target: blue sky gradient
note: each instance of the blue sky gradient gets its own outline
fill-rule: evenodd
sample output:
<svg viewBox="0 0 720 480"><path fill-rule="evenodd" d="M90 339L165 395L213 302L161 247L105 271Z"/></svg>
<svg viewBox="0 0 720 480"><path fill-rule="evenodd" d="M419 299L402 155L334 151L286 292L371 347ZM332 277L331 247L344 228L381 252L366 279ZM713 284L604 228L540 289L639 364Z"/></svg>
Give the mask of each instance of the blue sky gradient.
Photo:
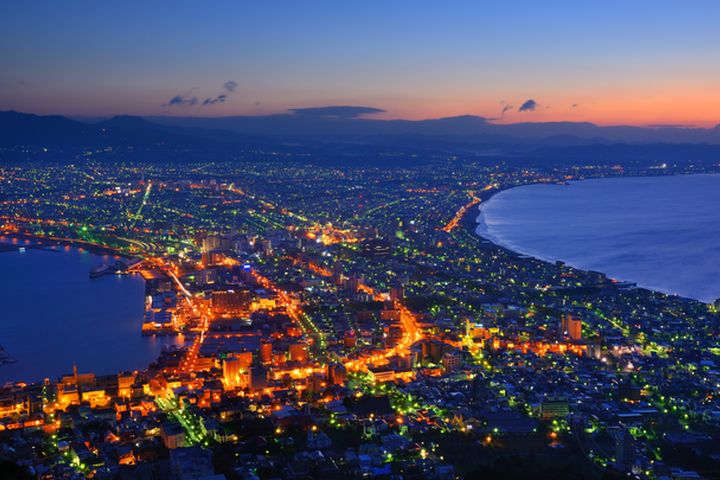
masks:
<svg viewBox="0 0 720 480"><path fill-rule="evenodd" d="M287 109L328 105L361 105L386 109L381 118L425 118L469 113L496 118L508 106L502 121L585 120L601 123L666 123L713 124L720 121L720 34L720 2L712 1L397 1L86 1L68 2L25 0L0 6L0 109L77 115L156 114L209 116L278 113ZM223 84L231 79L239 85L224 101L202 106L202 100L223 94ZM195 104L167 104L175 95L199 99ZM521 112L518 107L531 98L539 107Z"/></svg>

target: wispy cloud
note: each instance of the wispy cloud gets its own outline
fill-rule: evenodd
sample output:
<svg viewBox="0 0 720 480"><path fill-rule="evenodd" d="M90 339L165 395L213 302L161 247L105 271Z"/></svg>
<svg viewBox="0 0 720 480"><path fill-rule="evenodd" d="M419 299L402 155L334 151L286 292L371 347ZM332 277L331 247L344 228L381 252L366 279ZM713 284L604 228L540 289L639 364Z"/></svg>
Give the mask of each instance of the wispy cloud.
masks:
<svg viewBox="0 0 720 480"><path fill-rule="evenodd" d="M653 124L647 125L645 126L649 128L662 129L666 128L669 129L677 129L688 128L688 125L680 124L674 124L670 123L672 124Z"/></svg>
<svg viewBox="0 0 720 480"><path fill-rule="evenodd" d="M207 98L203 101L202 105L204 106L206 105L210 105L218 103L224 103L227 98L227 94L220 94L215 97L211 98Z"/></svg>
<svg viewBox="0 0 720 480"><path fill-rule="evenodd" d="M289 111L297 115L315 116L319 116L339 118L356 118L362 115L370 114L383 113L386 111L378 108L363 106L325 106L323 107L313 107L290 109Z"/></svg>
<svg viewBox="0 0 720 480"><path fill-rule="evenodd" d="M178 94L173 97L166 103L161 106L170 107L181 107L197 105L198 101L197 97L186 94Z"/></svg>
<svg viewBox="0 0 720 480"><path fill-rule="evenodd" d="M194 88L185 93L176 95L167 102L162 104L163 107L181 107L194 106L198 105L203 106L211 105L219 103L224 103L230 95L234 93L238 85L237 81L230 80L223 83L222 90L218 95L206 98L201 103L196 95L193 95Z"/></svg>
<svg viewBox="0 0 720 480"><path fill-rule="evenodd" d="M203 106L208 105L212 105L218 103L223 103L227 100L228 96L232 94L235 90L238 85L234 80L229 80L223 84L223 91L215 97L209 97L204 100L202 104Z"/></svg>

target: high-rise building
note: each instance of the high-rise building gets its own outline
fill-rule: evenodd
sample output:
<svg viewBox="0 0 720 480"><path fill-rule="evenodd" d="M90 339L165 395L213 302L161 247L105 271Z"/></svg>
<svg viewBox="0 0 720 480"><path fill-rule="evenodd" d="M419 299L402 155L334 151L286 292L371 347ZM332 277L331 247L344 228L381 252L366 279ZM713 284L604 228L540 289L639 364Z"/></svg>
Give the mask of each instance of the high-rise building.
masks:
<svg viewBox="0 0 720 480"><path fill-rule="evenodd" d="M308 356L307 345L304 343L295 343L290 345L289 350L289 360L300 363L304 363L308 361Z"/></svg>
<svg viewBox="0 0 720 480"><path fill-rule="evenodd" d="M360 277L353 275L348 278L346 282L346 286L347 290L351 293L357 293L362 280Z"/></svg>
<svg viewBox="0 0 720 480"><path fill-rule="evenodd" d="M582 340L582 320L579 318L569 313L566 314L561 317L561 335L565 337L569 337L572 341L578 341Z"/></svg>
<svg viewBox="0 0 720 480"><path fill-rule="evenodd" d="M250 351L243 351L239 352L236 352L231 355L238 359L240 368L245 369L249 368L253 361L253 353Z"/></svg>
<svg viewBox="0 0 720 480"><path fill-rule="evenodd" d="M273 344L271 340L262 340L260 347L260 361L265 364L272 363L273 357Z"/></svg>
<svg viewBox="0 0 720 480"><path fill-rule="evenodd" d="M326 385L326 381L324 377L319 373L315 373L307 378L307 390L310 395L313 395L319 393L324 389Z"/></svg>
<svg viewBox="0 0 720 480"><path fill-rule="evenodd" d="M446 371L453 371L459 369L462 365L462 356L460 352L456 350L444 352L442 359L442 365Z"/></svg>
<svg viewBox="0 0 720 480"><path fill-rule="evenodd" d="M130 398L132 391L132 387L135 382L135 376L130 372L122 372L117 374L118 388L118 396L125 398Z"/></svg>
<svg viewBox="0 0 720 480"><path fill-rule="evenodd" d="M569 338L573 341L578 342L582 340L582 321L578 318L574 317L569 320L568 331Z"/></svg>
<svg viewBox="0 0 720 480"><path fill-rule="evenodd" d="M413 366L413 359L412 355L394 355L388 358L388 365L393 368L397 370L410 370Z"/></svg>
<svg viewBox="0 0 720 480"><path fill-rule="evenodd" d="M592 342L588 346L588 356L599 361L602 357L602 345L600 337L595 337Z"/></svg>
<svg viewBox="0 0 720 480"><path fill-rule="evenodd" d="M145 393L144 392L144 386L142 382L138 381L137 381L132 385L131 392L131 399L134 400L138 400L142 399Z"/></svg>
<svg viewBox="0 0 720 480"><path fill-rule="evenodd" d="M442 360L443 354L446 348L446 344L436 339L432 339L427 342L427 357L423 360L428 360L435 364L439 364Z"/></svg>
<svg viewBox="0 0 720 480"><path fill-rule="evenodd" d="M229 388L235 388L241 385L241 376L242 372L240 359L233 357L227 357L223 362L223 383Z"/></svg>
<svg viewBox="0 0 720 480"><path fill-rule="evenodd" d="M236 289L220 290L216 290L211 293L211 303L213 311L218 314L236 314L248 309L250 304L252 295L248 289L244 288L234 288Z"/></svg>
<svg viewBox="0 0 720 480"><path fill-rule="evenodd" d="M397 286L392 286L390 289L389 295L391 300L395 301L396 300L402 300L405 296L405 292L403 287L399 285L395 285Z"/></svg>
<svg viewBox="0 0 720 480"><path fill-rule="evenodd" d="M220 241L220 237L216 236L208 236L202 239L201 248L201 253L206 253L219 248Z"/></svg>
<svg viewBox="0 0 720 480"><path fill-rule="evenodd" d="M347 331L344 335L344 344L345 348L352 348L356 347L357 343L357 336L354 330L350 330L352 331Z"/></svg>
<svg viewBox="0 0 720 480"><path fill-rule="evenodd" d="M232 250L234 244L234 240L230 237L226 236L215 235L211 235L202 239L201 252L204 253L219 250Z"/></svg>
<svg viewBox="0 0 720 480"><path fill-rule="evenodd" d="M347 377L347 371L344 365L337 363L329 363L328 366L328 383L332 385L343 385Z"/></svg>
<svg viewBox="0 0 720 480"><path fill-rule="evenodd" d="M268 387L268 370L263 366L252 366L249 371L249 385L252 390L262 390Z"/></svg>

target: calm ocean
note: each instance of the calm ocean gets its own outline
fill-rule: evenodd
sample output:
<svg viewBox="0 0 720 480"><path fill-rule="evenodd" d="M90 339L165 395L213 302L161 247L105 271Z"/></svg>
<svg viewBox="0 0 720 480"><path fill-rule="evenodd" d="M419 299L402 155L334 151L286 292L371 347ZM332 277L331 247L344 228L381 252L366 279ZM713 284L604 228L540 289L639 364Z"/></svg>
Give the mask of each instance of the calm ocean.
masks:
<svg viewBox="0 0 720 480"><path fill-rule="evenodd" d="M16 251L0 253L0 343L9 355L17 359L15 364L0 365L0 382L20 380L27 381L41 380L46 377L55 378L62 374L71 373L75 362L79 371L107 374L122 370L143 368L157 358L163 344L175 342L175 337L157 338L141 336L144 305L144 281L138 276L106 276L94 279L89 278L90 268L115 260L72 248L59 248L57 253L28 249L24 254Z"/></svg>
<svg viewBox="0 0 720 480"><path fill-rule="evenodd" d="M478 233L496 243L518 252L549 261L562 260L577 268L601 271L613 278L632 281L644 287L710 302L720 297L720 175L700 175L601 179L578 182L567 185L534 185L520 187L501 192L480 206Z"/></svg>

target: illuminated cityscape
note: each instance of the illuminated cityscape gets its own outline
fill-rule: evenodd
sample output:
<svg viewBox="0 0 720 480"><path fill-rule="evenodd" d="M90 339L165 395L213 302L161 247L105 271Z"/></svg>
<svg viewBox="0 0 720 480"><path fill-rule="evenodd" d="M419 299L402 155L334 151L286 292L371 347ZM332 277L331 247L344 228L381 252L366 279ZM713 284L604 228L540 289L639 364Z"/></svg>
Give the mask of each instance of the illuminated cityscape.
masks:
<svg viewBox="0 0 720 480"><path fill-rule="evenodd" d="M720 129L719 2L599 1L298 2L78 0L71 3L25 0L4 5L0 23L0 480L189 480L428 479L675 480L720 479Z"/></svg>
<svg viewBox="0 0 720 480"><path fill-rule="evenodd" d="M601 274L519 256L475 235L476 204L511 186L643 173L596 166L548 170L516 168L458 159L409 168L390 169L261 163L149 164L112 167L90 160L68 166L34 163L2 167L4 249L76 248L113 253L115 259L91 275L142 275L147 298L142 335L182 335L186 346L167 348L144 370L121 372L77 371L39 383L12 383L2 389L2 434L20 435L42 449L31 463L38 473L63 470L103 478L131 468L153 468L166 456L169 468L198 464L212 474L215 464L244 476L361 475L445 478L487 468L518 450L535 452L567 467L601 477L604 471L630 472L642 478L655 478L672 463L678 445L715 435L719 376L706 359L718 355L715 337L720 318L711 305L617 283ZM537 468L553 468L537 459Z"/></svg>

